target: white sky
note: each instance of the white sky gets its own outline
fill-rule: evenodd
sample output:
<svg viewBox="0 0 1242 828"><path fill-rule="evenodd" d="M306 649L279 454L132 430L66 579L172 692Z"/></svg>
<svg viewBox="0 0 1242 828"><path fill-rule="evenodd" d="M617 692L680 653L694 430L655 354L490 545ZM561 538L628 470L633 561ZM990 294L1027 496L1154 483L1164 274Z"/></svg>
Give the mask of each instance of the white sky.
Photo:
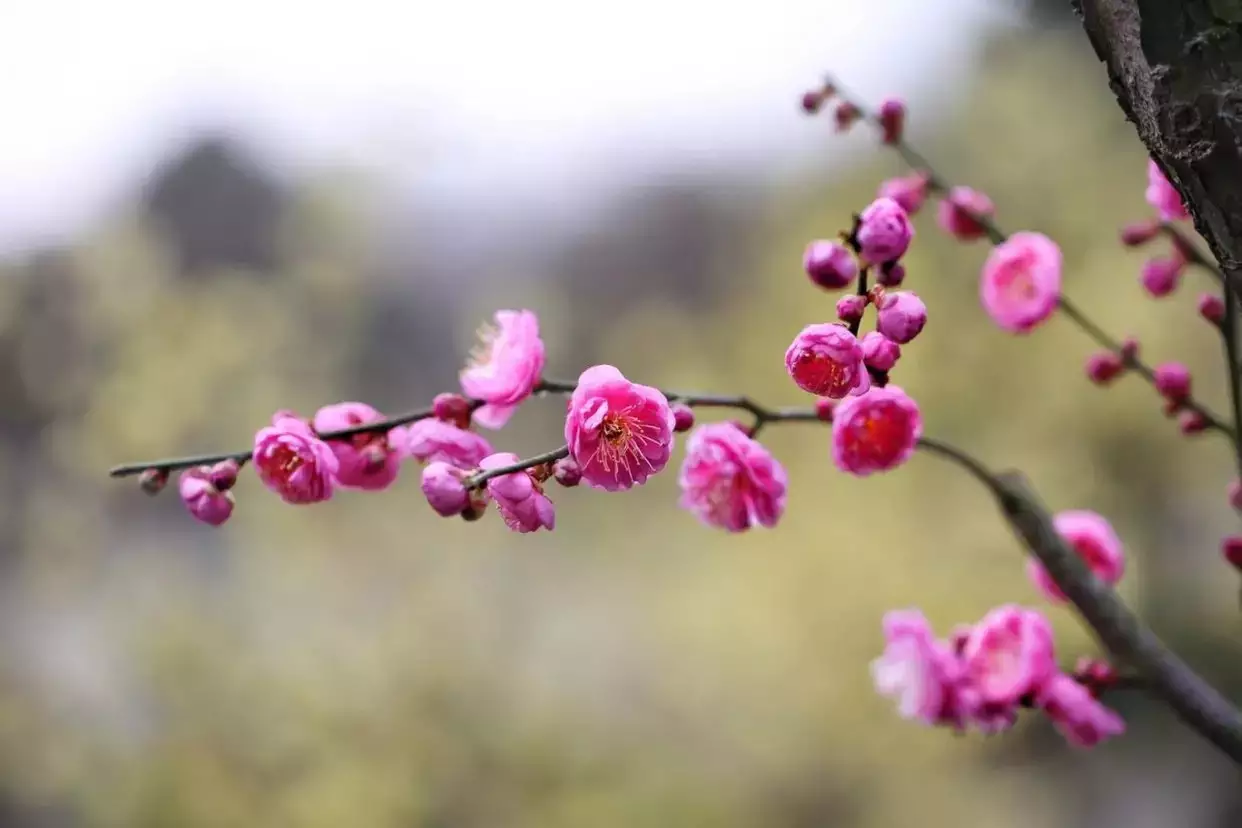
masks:
<svg viewBox="0 0 1242 828"><path fill-rule="evenodd" d="M25 244L73 231L135 181L177 137L220 123L248 133L275 162L375 164L393 183L432 187L448 199L541 197L553 200L592 181L604 187L640 163L723 164L772 155L803 158L824 136L792 115L800 89L828 68L868 94L924 91L963 70L979 28L995 15L996 0L631 0L623 3L559 0L26 0L0 0L0 247Z"/></svg>

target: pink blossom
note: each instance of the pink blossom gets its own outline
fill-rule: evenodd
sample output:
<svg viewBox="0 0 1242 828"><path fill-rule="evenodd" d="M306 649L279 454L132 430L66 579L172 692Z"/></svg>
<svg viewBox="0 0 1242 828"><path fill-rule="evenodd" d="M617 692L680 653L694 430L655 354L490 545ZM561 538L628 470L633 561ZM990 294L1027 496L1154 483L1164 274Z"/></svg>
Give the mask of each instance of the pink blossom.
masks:
<svg viewBox="0 0 1242 828"><path fill-rule="evenodd" d="M179 478L179 491L181 500L193 517L202 522L212 526L219 526L229 519L233 511L235 502L231 491L220 491L210 482L211 468L205 465L185 470Z"/></svg>
<svg viewBox="0 0 1242 828"><path fill-rule="evenodd" d="M834 110L834 115L835 127L837 132L845 132L849 130L851 126L861 118L863 114L859 107L850 101L844 100L838 103Z"/></svg>
<svg viewBox="0 0 1242 828"><path fill-rule="evenodd" d="M1043 683L1055 673L1052 630L1046 619L1036 611L1012 605L1005 605L994 609L975 625L965 643L962 655L971 684L983 703L1007 706L1016 704L1029 694L1038 690Z"/></svg>
<svg viewBox="0 0 1242 828"><path fill-rule="evenodd" d="M714 423L697 428L688 439L685 458L678 478L682 492L681 505L696 515L704 524L735 532L743 532L755 525L773 527L783 514L786 500L787 478L784 468L762 445L730 423Z"/></svg>
<svg viewBox="0 0 1242 828"><path fill-rule="evenodd" d="M475 411L473 420L484 427L498 429L506 423L519 404L529 396L540 381L545 362L545 349L539 333L538 319L532 311L501 310L494 314L495 326L484 326L480 331L480 345L473 354L470 362L460 375L463 390L467 396L483 400L485 404Z"/></svg>
<svg viewBox="0 0 1242 828"><path fill-rule="evenodd" d="M964 186L956 186L951 189L946 197L940 202L937 215L938 223L943 230L961 241L971 241L987 235L987 228L982 220L990 220L994 211L994 205L988 196L983 193Z"/></svg>
<svg viewBox="0 0 1242 828"><path fill-rule="evenodd" d="M886 98L881 103L878 109L878 119L881 126L883 142L889 144L895 144L901 140L906 116L906 108L904 102L897 98Z"/></svg>
<svg viewBox="0 0 1242 828"><path fill-rule="evenodd" d="M555 525L555 512L553 504L543 491L542 486L528 471L524 470L489 479L486 484L487 493L495 501L498 511L507 527L516 532L525 533L534 532L541 528L552 530ZM520 458L515 454L502 452L490 455L481 461L480 469L490 470L518 463Z"/></svg>
<svg viewBox="0 0 1242 828"><path fill-rule="evenodd" d="M860 321L864 315L867 305L867 297L854 294L849 294L837 300L836 309L839 320L845 323L850 324Z"/></svg>
<svg viewBox="0 0 1242 828"><path fill-rule="evenodd" d="M674 429L675 433L683 433L688 431L695 426L695 414L692 408L682 403L676 403L671 406L674 417Z"/></svg>
<svg viewBox="0 0 1242 828"><path fill-rule="evenodd" d="M404 449L409 456L420 462L444 462L461 469L474 469L483 458L492 453L491 445L483 436L440 419L426 418L412 423L405 431Z"/></svg>
<svg viewBox="0 0 1242 828"><path fill-rule="evenodd" d="M402 456L390 440L388 431L359 433L349 438L331 439L327 441L338 462L336 481L344 488L377 491L388 487L396 478L400 469ZM322 407L314 416L312 423L314 430L320 434L342 430L383 420L385 416L369 405L359 402L344 402Z"/></svg>
<svg viewBox="0 0 1242 828"><path fill-rule="evenodd" d="M567 487L573 487L580 484L582 477L581 469L572 457L564 457L555 462L553 466L553 478L561 485Z"/></svg>
<svg viewBox="0 0 1242 828"><path fill-rule="evenodd" d="M1086 687L1068 675L1054 674L1044 682L1037 693L1035 702L1071 744L1081 747L1093 747L1109 737L1123 734L1126 725L1119 715L1099 702Z"/></svg>
<svg viewBox="0 0 1242 828"><path fill-rule="evenodd" d="M922 207L928 194L929 178L925 173L919 172L910 175L892 178L881 183L878 192L878 196L894 199L910 216L915 215Z"/></svg>
<svg viewBox="0 0 1242 828"><path fill-rule="evenodd" d="M1054 241L1039 233L1020 231L992 249L982 268L980 294L983 308L1000 327L1014 333L1028 332L1044 321L1056 310L1060 299L1062 275L1062 253Z"/></svg>
<svg viewBox="0 0 1242 828"><path fill-rule="evenodd" d="M1124 575L1126 560L1123 545L1108 521L1093 511L1080 510L1059 512L1053 519L1054 526L1065 541L1088 566L1095 576L1108 585L1115 585ZM1031 558L1027 564L1028 576L1043 594L1051 600L1061 602L1068 600L1037 559Z"/></svg>
<svg viewBox="0 0 1242 828"><path fill-rule="evenodd" d="M1147 201L1158 213L1162 220L1170 221L1188 218L1189 214L1178 191L1170 183L1157 163L1153 160L1149 159L1147 171L1148 175L1148 184L1145 195Z"/></svg>
<svg viewBox="0 0 1242 828"><path fill-rule="evenodd" d="M1197 309L1201 317L1211 323L1218 325L1223 321L1226 309L1223 298L1217 294L1204 293L1197 299Z"/></svg>
<svg viewBox="0 0 1242 828"><path fill-rule="evenodd" d="M1179 404L1183 403L1191 397L1192 379L1190 371L1184 364L1177 362L1167 362L1159 365L1154 369L1154 376L1153 383L1158 393L1168 401Z"/></svg>
<svg viewBox="0 0 1242 828"><path fill-rule="evenodd" d="M785 354L785 364L788 374L801 389L815 395L839 399L851 394L860 394L870 388L870 380L864 366L862 348L853 334L842 325L831 323L820 323L806 326L794 339Z"/></svg>
<svg viewBox="0 0 1242 828"><path fill-rule="evenodd" d="M905 266L898 262L890 262L882 265L878 268L878 272L876 276L876 282L878 286L889 288L899 287L903 282L906 275Z"/></svg>
<svg viewBox="0 0 1242 828"><path fill-rule="evenodd" d="M861 254L867 261L877 265L896 260L906 253L915 232L907 213L895 199L880 196L861 212L855 236Z"/></svg>
<svg viewBox="0 0 1242 828"><path fill-rule="evenodd" d="M1177 256L1151 258L1144 263L1141 270L1140 279L1142 285L1148 294L1154 298L1161 298L1169 295L1174 292L1179 283L1185 267L1185 261Z"/></svg>
<svg viewBox="0 0 1242 828"><path fill-rule="evenodd" d="M673 446L674 416L666 397L655 388L630 382L612 365L598 365L583 371L570 398L564 434L570 453L581 469L583 478L590 486L611 491L624 490L643 483L666 466Z"/></svg>
<svg viewBox="0 0 1242 828"><path fill-rule="evenodd" d="M871 663L871 673L877 693L896 701L901 718L931 725L947 723L947 714L953 707L958 670L955 656L944 643L937 641L925 617L918 610L899 610L886 613L882 622L886 645L883 654Z"/></svg>
<svg viewBox="0 0 1242 828"><path fill-rule="evenodd" d="M1232 535L1222 538L1221 545L1221 554L1225 561L1237 570L1242 571L1242 536L1236 535Z"/></svg>
<svg viewBox="0 0 1242 828"><path fill-rule="evenodd" d="M462 514L470 504L469 494L464 485L465 471L444 461L433 461L423 469L420 483L422 491L432 509L441 516L450 517Z"/></svg>
<svg viewBox="0 0 1242 828"><path fill-rule="evenodd" d="M891 371L901 355L901 349L899 345L879 331L871 331L864 335L859 342L863 351L864 361L867 367L883 373Z"/></svg>
<svg viewBox="0 0 1242 828"><path fill-rule="evenodd" d="M1101 386L1109 384L1124 372L1125 364L1119 355L1111 351L1100 351L1090 355L1086 363L1086 373L1089 379L1094 383Z"/></svg>
<svg viewBox="0 0 1242 828"><path fill-rule="evenodd" d="M858 264L852 252L840 244L832 241L819 240L810 243L804 253L803 263L805 271L814 284L828 290L835 290L844 288L854 283L858 275Z"/></svg>
<svg viewBox="0 0 1242 828"><path fill-rule="evenodd" d="M281 411L273 416L272 425L259 430L254 440L253 459L257 474L263 483L288 503L300 505L326 501L332 496L339 463L332 449L316 435L309 424L291 412Z"/></svg>
<svg viewBox="0 0 1242 828"><path fill-rule="evenodd" d="M1130 247L1138 247L1146 244L1155 238L1161 231L1161 222L1153 220L1145 220L1145 221L1129 224L1121 229L1120 238L1123 245Z"/></svg>
<svg viewBox="0 0 1242 828"><path fill-rule="evenodd" d="M860 477L892 469L906 462L913 454L922 432L922 420L918 405L902 389L894 385L875 387L863 395L848 398L835 408L832 424L832 454L834 463L842 470Z"/></svg>
<svg viewBox="0 0 1242 828"><path fill-rule="evenodd" d="M885 294L879 303L877 319L877 329L880 333L899 344L906 344L913 340L923 329L927 321L927 308L918 295L908 291L893 291Z"/></svg>
<svg viewBox="0 0 1242 828"><path fill-rule="evenodd" d="M471 402L461 395L453 393L440 393L434 397L432 405L433 416L437 419L450 423L464 429L468 428L473 409Z"/></svg>

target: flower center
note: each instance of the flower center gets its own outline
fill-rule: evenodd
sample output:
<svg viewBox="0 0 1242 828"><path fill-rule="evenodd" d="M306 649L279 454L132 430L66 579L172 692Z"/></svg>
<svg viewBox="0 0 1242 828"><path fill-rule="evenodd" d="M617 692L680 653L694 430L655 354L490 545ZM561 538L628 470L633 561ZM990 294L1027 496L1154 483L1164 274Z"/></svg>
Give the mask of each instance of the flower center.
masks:
<svg viewBox="0 0 1242 828"><path fill-rule="evenodd" d="M478 342L469 354L468 362L470 367L477 368L485 368L492 362L495 352L495 345L499 335L499 329L492 324L484 323L478 328L476 335Z"/></svg>
<svg viewBox="0 0 1242 828"><path fill-rule="evenodd" d="M850 388L853 377L852 372L848 371L842 363L823 354L808 352L799 357L799 373L811 391L821 396L838 396Z"/></svg>
<svg viewBox="0 0 1242 828"><path fill-rule="evenodd" d="M866 412L853 424L846 437L847 448L849 452L864 458L870 462L884 464L903 447L906 429L906 419L900 411L884 406Z"/></svg>
<svg viewBox="0 0 1242 828"><path fill-rule="evenodd" d="M596 456L605 470L610 471L622 469L632 471L633 464L645 463L650 466L650 462L643 452L643 445L656 442L651 433L657 429L655 424L645 422L632 415L629 409L606 413L599 431L601 439L596 450Z"/></svg>

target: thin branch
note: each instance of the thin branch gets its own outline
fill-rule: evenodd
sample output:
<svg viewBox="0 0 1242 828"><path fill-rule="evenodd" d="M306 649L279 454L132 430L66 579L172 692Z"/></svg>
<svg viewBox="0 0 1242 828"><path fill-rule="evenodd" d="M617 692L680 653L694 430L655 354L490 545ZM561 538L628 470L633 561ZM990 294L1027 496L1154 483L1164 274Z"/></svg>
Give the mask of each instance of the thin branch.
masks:
<svg viewBox="0 0 1242 828"><path fill-rule="evenodd" d="M1068 297L1062 295L1058 300L1058 309L1100 346L1122 357L1125 364L1149 383L1154 385L1156 371L1136 356L1125 353L1120 341L1108 334ZM908 166L927 176L929 191L942 198L947 196L953 186L936 171L925 157L901 137L889 144ZM1239 443L1236 428L1242 428L1242 422L1230 427L1226 420L1193 399L1187 399L1183 407L1195 412L1202 418L1207 426L1224 434L1235 443L1242 463L1242 447ZM882 125L877 114L861 104L860 100L847 92L835 78L827 77L824 81L834 89L837 95L858 109L864 119L878 127ZM964 210L982 228L993 245L998 245L1006 241L1008 236L991 217Z"/></svg>
<svg viewBox="0 0 1242 828"><path fill-rule="evenodd" d="M484 485L488 480L554 462L568 456L569 452L568 445L527 458L508 465L478 472L465 480L464 484L467 489L476 489Z"/></svg>

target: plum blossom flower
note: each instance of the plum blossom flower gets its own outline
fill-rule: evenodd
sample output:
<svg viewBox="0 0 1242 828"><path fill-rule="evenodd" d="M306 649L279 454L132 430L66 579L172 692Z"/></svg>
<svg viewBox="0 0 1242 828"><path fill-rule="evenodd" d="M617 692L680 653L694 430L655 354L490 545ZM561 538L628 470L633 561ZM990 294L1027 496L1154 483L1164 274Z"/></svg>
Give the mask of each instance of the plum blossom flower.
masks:
<svg viewBox="0 0 1242 828"><path fill-rule="evenodd" d="M901 140L906 116L906 108L904 102L898 98L885 98L879 106L877 116L881 126L883 142L887 144L895 144Z"/></svg>
<svg viewBox="0 0 1242 828"><path fill-rule="evenodd" d="M992 249L982 267L980 291L982 305L991 318L1002 328L1014 333L1026 333L1047 319L1056 309L1060 300L1062 276L1062 254L1057 244L1043 234L1020 231Z"/></svg>
<svg viewBox="0 0 1242 828"><path fill-rule="evenodd" d="M1158 213L1162 220L1170 221L1188 218L1189 214L1179 193L1172 185L1154 160L1149 159L1147 171L1148 175L1148 184L1145 195L1147 201Z"/></svg>
<svg viewBox="0 0 1242 828"><path fill-rule="evenodd" d="M258 431L254 440L253 459L257 474L266 487L275 492L287 503L300 505L326 501L332 497L339 463L332 449L320 439L308 423L291 412L281 411L273 415L272 424Z"/></svg>
<svg viewBox="0 0 1242 828"><path fill-rule="evenodd" d="M886 292L880 301L877 316L877 329L880 333L899 344L906 344L913 340L925 327L927 320L927 308L917 294L907 291Z"/></svg>
<svg viewBox="0 0 1242 828"><path fill-rule="evenodd" d="M818 240L810 243L804 253L803 263L805 271L813 283L827 290L835 290L850 286L858 277L858 264L852 252L839 243L825 240Z"/></svg>
<svg viewBox="0 0 1242 828"><path fill-rule="evenodd" d="M1043 683L1036 695L1035 704L1046 714L1060 733L1072 744L1079 747L1093 747L1109 737L1123 734L1126 725L1119 715L1099 702L1084 685L1066 674L1055 674Z"/></svg>
<svg viewBox="0 0 1242 828"><path fill-rule="evenodd" d="M532 311L501 310L494 314L494 326L484 326L480 331L480 345L473 354L470 362L460 375L462 389L467 396L483 400L485 404L475 411L473 420L484 427L498 429L506 423L518 405L528 397L540 381L545 362L545 349L539 333L538 319Z"/></svg>
<svg viewBox="0 0 1242 828"><path fill-rule="evenodd" d="M860 215L855 237L861 255L869 262L877 265L900 259L906 252L914 236L915 231L907 213L895 199L880 196L864 209Z"/></svg>
<svg viewBox="0 0 1242 828"><path fill-rule="evenodd" d="M875 472L886 471L901 465L911 457L922 434L922 419L917 403L895 384L882 387L874 387L864 395L847 398L834 410L832 424L832 452L834 463L842 470L857 476L866 476Z"/></svg>
<svg viewBox="0 0 1242 828"><path fill-rule="evenodd" d="M911 216L917 213L923 205L928 195L929 179L926 173L917 172L910 175L892 178L883 182L878 191L878 196L890 198L895 201Z"/></svg>
<svg viewBox="0 0 1242 828"><path fill-rule="evenodd" d="M183 503L194 518L210 526L219 526L229 519L234 509L235 501L231 491L216 489L211 480L212 467L201 466L185 470L179 478L179 494Z"/></svg>
<svg viewBox="0 0 1242 828"><path fill-rule="evenodd" d="M1121 579L1125 571L1126 559L1123 545L1108 521L1097 513L1085 509L1059 512L1053 519L1054 528L1088 566L1095 576L1108 585L1114 585ZM1052 601L1063 602L1068 600L1038 560L1031 558L1027 565L1028 576L1041 592Z"/></svg>
<svg viewBox="0 0 1242 828"><path fill-rule="evenodd" d="M461 469L474 469L482 459L493 452L488 441L481 435L436 418L426 418L410 424L404 431L404 451L412 458L420 462L444 462Z"/></svg>
<svg viewBox="0 0 1242 828"><path fill-rule="evenodd" d="M871 331L864 335L860 341L865 363L868 368L883 373L891 372L901 355L901 349L899 345L879 331Z"/></svg>
<svg viewBox="0 0 1242 828"><path fill-rule="evenodd" d="M790 376L801 389L817 396L839 399L851 394L861 394L870 387L870 380L863 362L863 351L855 336L844 326L833 323L819 323L806 326L795 338L785 353L785 365Z"/></svg>
<svg viewBox="0 0 1242 828"><path fill-rule="evenodd" d="M961 241L971 241L987 235L987 229L981 219L990 219L994 211L994 205L987 195L979 191L963 186L954 186L939 204L937 215L938 223L943 230Z"/></svg>
<svg viewBox="0 0 1242 828"><path fill-rule="evenodd" d="M447 462L441 461L432 461L423 470L420 483L423 493L432 509L441 516L450 517L462 514L470 504L469 493L464 485L465 471Z"/></svg>
<svg viewBox="0 0 1242 828"><path fill-rule="evenodd" d="M507 527L516 532L525 533L534 532L541 528L552 530L555 525L555 512L553 502L544 494L542 486L526 469L489 479L485 484L488 495L495 501L498 511ZM508 466L520 461L516 454L502 452L488 456L481 461L480 468L485 471Z"/></svg>
<svg viewBox="0 0 1242 828"><path fill-rule="evenodd" d="M871 663L871 674L877 693L896 701L899 716L928 725L944 724L951 718L959 670L954 654L944 642L937 641L926 619L918 610L897 610L886 613L883 620L883 629L886 645L883 654Z"/></svg>
<svg viewBox="0 0 1242 828"><path fill-rule="evenodd" d="M964 644L962 655L970 682L983 702L1004 706L1015 705L1026 696L1035 691L1056 672L1052 631L1047 619L1036 611L1013 605L1005 605L994 609L973 627Z"/></svg>
<svg viewBox="0 0 1242 828"><path fill-rule="evenodd" d="M628 381L613 365L598 365L584 371L570 397L564 434L571 456L581 469L582 477L590 486L610 491L624 490L643 483L666 466L672 450L675 418L667 399L658 389Z"/></svg>
<svg viewBox="0 0 1242 828"><path fill-rule="evenodd" d="M754 526L772 527L778 522L785 508L787 476L783 467L762 445L730 422L702 425L690 435L679 479L682 492L681 505L696 515L704 524L735 532L745 531Z"/></svg>
<svg viewBox="0 0 1242 828"><path fill-rule="evenodd" d="M388 431L359 433L351 437L326 441L339 462L335 478L341 487L372 491L381 490L391 485L398 475L402 459L400 452L393 445ZM343 402L322 407L314 416L312 423L314 430L321 434L384 420L384 415L369 405L359 402Z"/></svg>

